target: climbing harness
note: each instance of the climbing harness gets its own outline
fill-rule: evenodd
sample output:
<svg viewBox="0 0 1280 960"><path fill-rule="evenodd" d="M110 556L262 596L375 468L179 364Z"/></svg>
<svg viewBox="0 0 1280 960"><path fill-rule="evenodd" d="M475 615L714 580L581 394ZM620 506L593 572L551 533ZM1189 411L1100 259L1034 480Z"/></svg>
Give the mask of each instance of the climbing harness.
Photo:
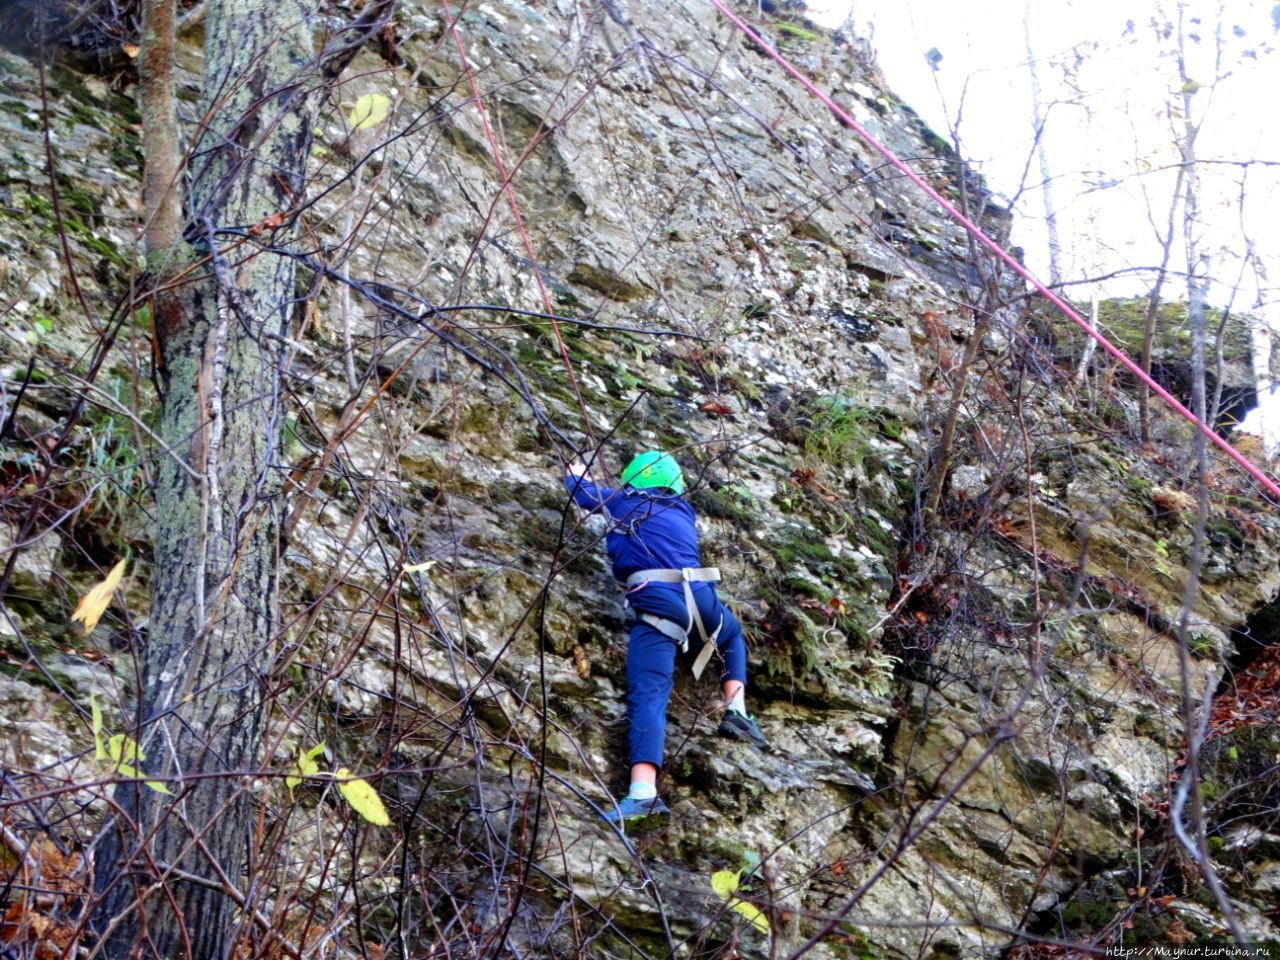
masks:
<svg viewBox="0 0 1280 960"><path fill-rule="evenodd" d="M719 569L715 567L698 568L657 568L638 571L630 575L625 582L628 593L650 582L675 583L683 584L684 594L689 621L683 626L673 621L646 613L637 612L637 619L649 624L679 644L682 652L687 652L689 635L695 626L704 641L691 669L695 679L699 679L716 648L716 641L723 625L723 613L714 631L708 634L697 607L691 584L698 582L718 583L721 578Z"/></svg>

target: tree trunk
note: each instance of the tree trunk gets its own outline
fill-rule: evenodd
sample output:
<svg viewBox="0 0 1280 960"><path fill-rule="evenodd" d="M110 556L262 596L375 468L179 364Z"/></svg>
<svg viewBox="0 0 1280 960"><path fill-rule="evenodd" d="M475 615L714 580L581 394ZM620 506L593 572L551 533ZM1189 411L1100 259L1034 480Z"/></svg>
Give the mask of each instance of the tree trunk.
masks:
<svg viewBox="0 0 1280 960"><path fill-rule="evenodd" d="M1180 844L1197 865L1202 878L1238 944L1249 942L1238 922L1209 853L1203 797L1200 787L1200 751L1205 741L1210 703L1198 704L1192 700L1189 671L1190 649L1189 623L1200 588L1199 582L1208 507L1208 462L1205 432L1197 430L1194 435L1195 467L1198 483L1198 507L1194 526L1191 553L1178 630L1181 689L1181 712L1184 729L1184 768L1170 799L1170 823ZM1206 424L1205 342L1207 287L1209 279L1209 257L1200 250L1199 183L1197 164L1197 141L1200 125L1194 116L1192 99L1196 90L1186 69L1186 3L1178 2L1177 62L1182 88L1183 131L1178 143L1184 177L1183 227L1188 279L1188 318L1191 336L1192 391L1191 408L1196 417ZM1183 822L1183 810L1189 814L1189 821Z"/></svg>
<svg viewBox="0 0 1280 960"><path fill-rule="evenodd" d="M1024 38L1029 75L1034 127L1036 131L1035 147L1041 178L1041 193L1048 239L1049 269L1049 285L1056 290L1061 282L1061 243L1059 235L1057 218L1052 196L1052 177L1046 141L1046 129L1047 121L1041 99L1041 89L1038 77L1038 63L1033 49L1031 25L1031 0L1024 0L1023 21Z"/></svg>
<svg viewBox="0 0 1280 960"><path fill-rule="evenodd" d="M174 78L177 36L177 0L149 0L142 4L142 35L147 38L138 56L139 84L139 108L143 124L145 165L143 179L143 250L149 256L148 269L162 275L174 266L166 260L181 254L182 210L180 186L182 155L177 117L177 93Z"/></svg>
<svg viewBox="0 0 1280 960"><path fill-rule="evenodd" d="M1184 163L1179 166L1169 210L1166 233L1161 241L1162 259L1149 300L1144 321L1144 331L1140 362L1141 370L1150 377L1154 341L1163 284L1166 278L1174 237L1176 215L1187 169ZM1141 443L1145 446L1150 445L1150 389L1144 384L1139 384L1138 393Z"/></svg>
<svg viewBox="0 0 1280 960"><path fill-rule="evenodd" d="M1275 377L1271 374L1272 331L1268 319L1269 309L1265 306L1256 309L1249 322L1253 379L1258 403L1251 417L1256 417L1256 424L1266 458L1274 458L1280 450L1280 424L1277 417Z"/></svg>
<svg viewBox="0 0 1280 960"><path fill-rule="evenodd" d="M1081 357L1077 369L1075 381L1078 388L1082 388L1086 385L1088 370L1097 349L1097 341L1090 337L1086 337ZM1095 330L1099 327L1099 303L1098 286L1092 285L1090 295L1089 326Z"/></svg>
<svg viewBox="0 0 1280 960"><path fill-rule="evenodd" d="M171 264L217 251L170 309L156 312L163 392L162 437L180 459L161 457L156 482L156 525L151 617L142 670L135 735L145 756L139 768L174 791L170 797L136 782L117 787L118 814L96 852L96 884L101 898L93 925L105 938L103 957L218 958L229 956L244 918L236 910L250 848L251 806L247 792L258 763L265 710L259 678L266 672L278 629L276 577L281 510L277 467L281 447L280 344L287 332L294 299L293 261L258 251L252 240L217 247L217 229L254 226L275 213L289 213L302 194L318 85L312 39L314 4L303 0L209 0L202 114L209 120L192 153L193 179L187 233L196 250L147 251L153 262Z"/></svg>
<svg viewBox="0 0 1280 960"><path fill-rule="evenodd" d="M1003 305L1000 284L1001 264L993 258L987 263L980 254L975 238L970 233L968 239L968 264L981 279L984 287L976 320L953 384L952 393L938 445L931 456L929 485L924 499L922 516L926 527L934 525L950 462L956 428L963 404L971 370L989 329L995 312ZM957 158L960 209L976 223L980 223L985 210L985 198L975 211L970 209L967 186L969 171ZM1002 248L1008 243L1008 228L994 238ZM962 157L960 140L956 136L954 146L956 158Z"/></svg>

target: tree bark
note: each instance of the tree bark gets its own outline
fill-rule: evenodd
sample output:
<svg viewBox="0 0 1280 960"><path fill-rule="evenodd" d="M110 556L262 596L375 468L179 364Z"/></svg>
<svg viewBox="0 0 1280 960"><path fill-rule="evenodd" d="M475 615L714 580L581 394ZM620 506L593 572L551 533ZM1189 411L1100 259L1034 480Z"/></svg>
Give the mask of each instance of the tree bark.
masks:
<svg viewBox="0 0 1280 960"><path fill-rule="evenodd" d="M1085 343L1077 369L1075 380L1078 389L1086 385L1088 370L1097 349L1097 341L1090 337L1085 337ZM1090 292L1090 302L1089 323L1090 327L1097 330L1099 322L1099 302L1098 287L1093 285Z"/></svg>
<svg viewBox="0 0 1280 960"><path fill-rule="evenodd" d="M142 4L142 35L146 40L139 52L139 107L143 125L145 165L143 177L143 199L144 219L142 243L144 252L155 259L147 264L149 270L160 274L170 265L161 259L179 254L182 228L182 209L179 179L182 167L182 154L177 116L177 101L174 77L177 33L177 0L145 0Z"/></svg>
<svg viewBox="0 0 1280 960"><path fill-rule="evenodd" d="M203 112L207 124L195 146L187 231L195 250L172 229L168 248L147 250L157 263L171 264L212 254L210 262L178 296L175 308L155 314L162 367L162 438L184 461L162 458L156 481L156 525L151 617L142 666L135 735L145 756L140 769L175 792L170 797L138 783L122 784L114 796L119 811L96 851L96 883L100 900L92 924L104 938L101 957L220 958L231 955L241 921L231 890L241 890L251 839L249 786L258 764L265 710L260 686L279 627L276 576L282 506L277 477L283 417L280 405L280 344L288 329L294 301L294 262L257 250L253 240L218 247L220 228L263 228L264 219L291 210L302 195L318 87L312 31L315 4L306 0L211 0L207 17ZM162 197L153 211L148 197L150 226L165 224ZM179 168L154 175L173 186ZM172 0L145 0L171 10ZM147 42L167 42L155 33Z"/></svg>
<svg viewBox="0 0 1280 960"><path fill-rule="evenodd" d="M988 331L995 312L1003 304L1000 289L1000 265L993 257L989 267L980 254L975 238L970 234L968 238L968 264L982 280L981 306L954 380L952 393L938 444L930 459L930 480L923 504L923 520L926 528L935 524L952 452L955 433L972 367ZM976 211L970 211L968 188L968 169L957 159L960 209L975 222L980 223L985 210L985 199L980 202ZM1008 227L994 238L1002 248L1008 243ZM954 144L956 158L962 157L958 136Z"/></svg>
<svg viewBox="0 0 1280 960"><path fill-rule="evenodd" d="M1023 21L1024 39L1027 56L1034 127L1036 131L1035 147L1041 178L1041 191L1048 241L1049 267L1049 286L1056 290L1061 282L1061 246L1056 211L1052 197L1052 176L1046 141L1047 121L1041 99L1041 90L1038 74L1038 64L1033 47L1031 25L1032 0L1024 0Z"/></svg>
<svg viewBox="0 0 1280 960"><path fill-rule="evenodd" d="M1143 372L1150 377L1154 342L1162 289L1166 277L1174 239L1176 214L1181 196L1186 172L1186 164L1180 164L1175 181L1164 238L1160 240L1162 249L1162 258L1148 302L1144 323L1140 365ZM1144 384L1139 384L1138 395L1141 443L1145 446L1151 443L1150 426L1150 389Z"/></svg>
<svg viewBox="0 0 1280 960"><path fill-rule="evenodd" d="M1209 852L1203 798L1200 786L1200 750L1204 743L1210 703L1196 704L1191 696L1189 622L1200 587L1199 582L1208 509L1208 464L1206 435L1197 429L1194 436L1195 466L1198 483L1198 505L1178 633L1182 716L1185 741L1183 771L1170 797L1170 824L1179 843L1196 864L1202 878L1237 943L1249 942L1234 913ZM1184 174L1183 230L1187 265L1188 315L1191 337L1192 390L1191 408L1196 417L1206 424L1205 337L1209 257L1200 250L1199 183L1197 164L1197 141L1200 124L1195 118L1192 101L1196 88L1186 70L1186 4L1180 0L1178 7L1177 62L1182 88L1183 131L1178 143ZM1189 820L1183 821L1183 812L1189 812Z"/></svg>

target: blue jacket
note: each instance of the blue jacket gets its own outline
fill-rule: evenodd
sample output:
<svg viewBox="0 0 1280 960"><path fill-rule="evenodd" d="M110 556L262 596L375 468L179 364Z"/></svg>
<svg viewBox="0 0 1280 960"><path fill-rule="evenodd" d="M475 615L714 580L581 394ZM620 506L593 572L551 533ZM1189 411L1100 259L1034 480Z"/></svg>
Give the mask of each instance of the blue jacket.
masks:
<svg viewBox="0 0 1280 960"><path fill-rule="evenodd" d="M680 496L631 489L614 490L597 486L584 478L565 475L566 488L579 506L593 512L603 512L615 522L605 537L614 577L623 583L629 575L641 569L701 567L695 512ZM683 590L680 584L654 583L649 586ZM694 589L709 589L709 583L695 583Z"/></svg>

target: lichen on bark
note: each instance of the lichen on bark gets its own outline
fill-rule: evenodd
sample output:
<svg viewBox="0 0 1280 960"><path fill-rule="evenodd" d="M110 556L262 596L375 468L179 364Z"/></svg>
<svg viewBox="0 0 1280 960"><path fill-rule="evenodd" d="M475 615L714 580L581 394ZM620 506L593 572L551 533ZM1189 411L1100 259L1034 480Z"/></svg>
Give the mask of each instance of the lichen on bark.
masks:
<svg viewBox="0 0 1280 960"><path fill-rule="evenodd" d="M121 812L110 829L98 860L98 888L104 895L95 923L108 934L103 955L123 958L139 947L164 958L191 949L195 957L223 956L243 918L238 882L250 844L248 781L257 764L263 724L262 684L279 629L276 582L281 503L275 474L281 449L280 362L294 302L294 262L232 236L274 213L290 211L301 197L318 86L312 36L313 5L302 0L211 0L207 21L203 113L209 123L195 146L187 232L203 259L160 320L163 398L161 437L178 456L164 459L156 478L155 576L136 727L152 776L173 785L174 797L128 783L115 793ZM144 115L154 124L165 124L165 91L150 90ZM161 182L147 202L159 218L173 215ZM180 244L170 224L158 242L171 250ZM150 74L149 84L173 82L162 68ZM176 182L176 165L165 165L160 176ZM273 239L287 239L287 225Z"/></svg>

